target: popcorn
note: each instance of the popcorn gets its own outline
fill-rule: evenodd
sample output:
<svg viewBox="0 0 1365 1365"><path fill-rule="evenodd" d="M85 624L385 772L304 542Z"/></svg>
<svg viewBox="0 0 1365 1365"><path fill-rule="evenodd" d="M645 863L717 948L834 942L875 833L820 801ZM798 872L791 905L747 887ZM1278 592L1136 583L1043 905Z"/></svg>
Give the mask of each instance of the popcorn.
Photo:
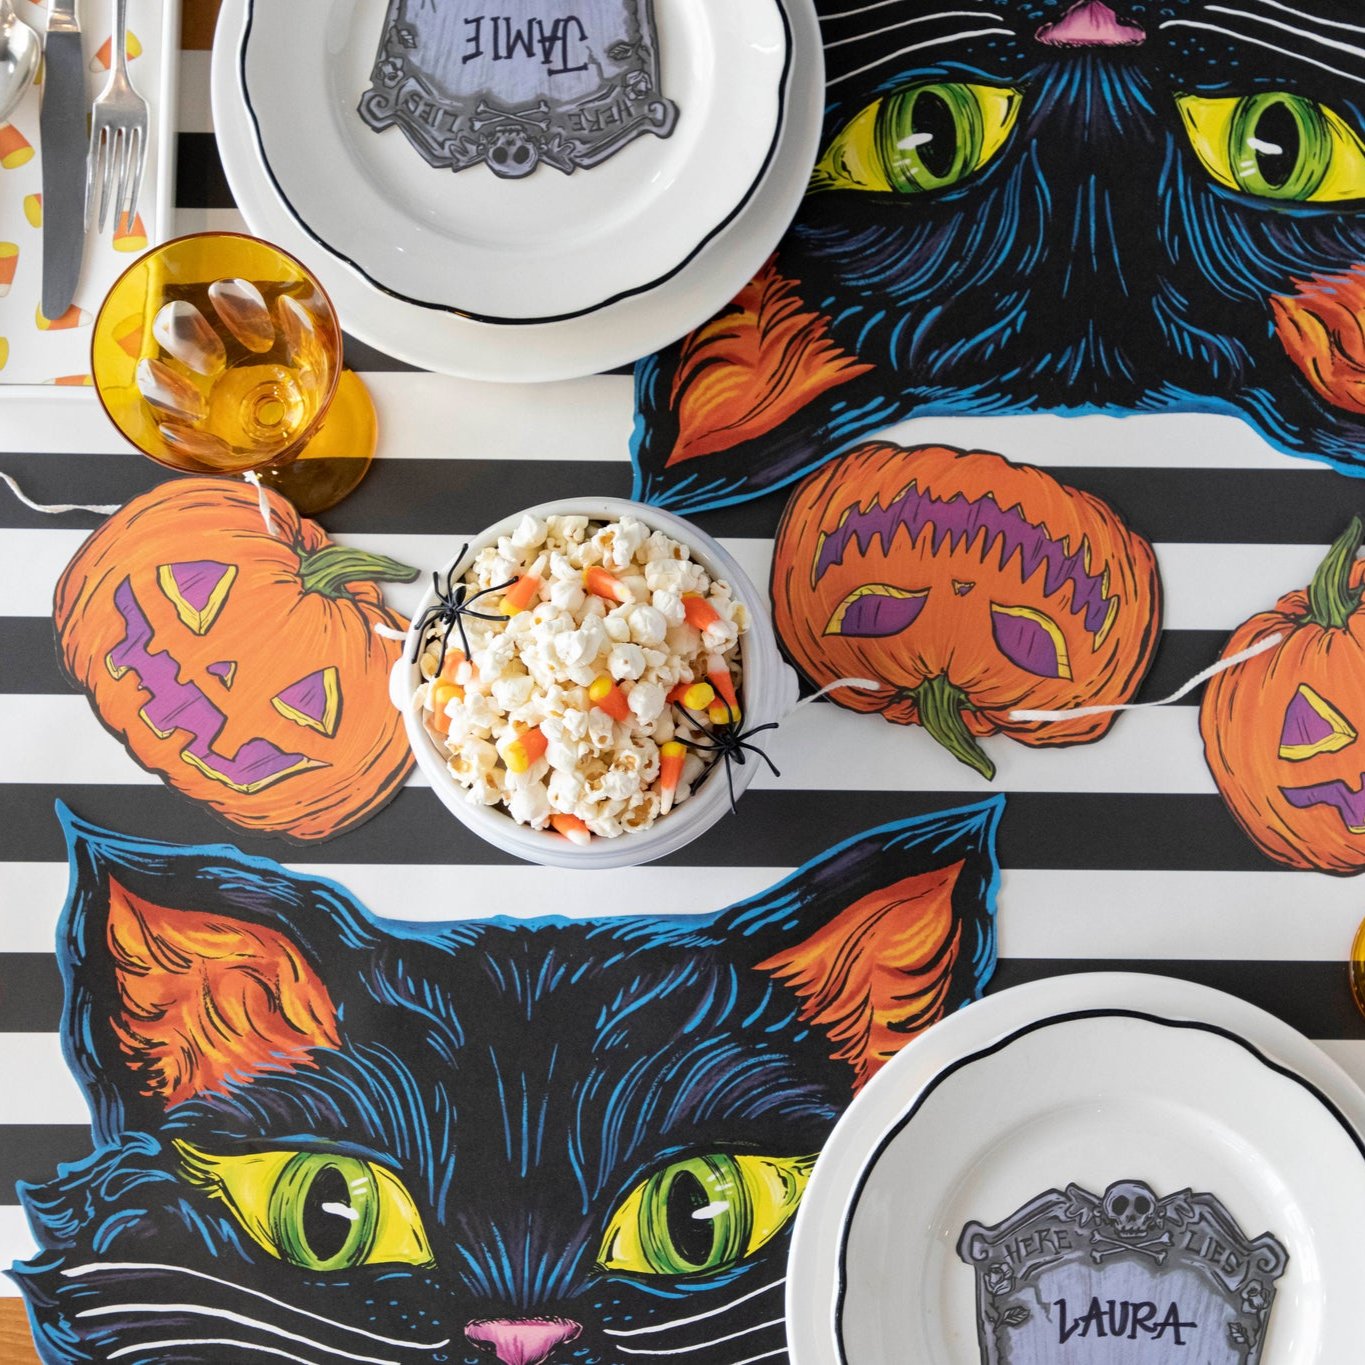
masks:
<svg viewBox="0 0 1365 1365"><path fill-rule="evenodd" d="M686 546L629 515L614 523L592 522L584 516L523 516L510 534L478 553L465 579L472 589L502 587L501 620L465 619L470 659L445 672L460 691L439 680L446 623L434 619L424 636L416 701L424 707L429 734L472 803L503 808L512 819L531 828L569 829L606 839L646 829L691 793L708 769L703 758L675 741L700 738L695 720L676 715L667 698L676 684L705 680L716 667L740 688L739 643L749 618L724 581L713 581ZM664 798L660 746L670 744L670 795ZM434 725L433 695L439 686L445 715Z"/></svg>

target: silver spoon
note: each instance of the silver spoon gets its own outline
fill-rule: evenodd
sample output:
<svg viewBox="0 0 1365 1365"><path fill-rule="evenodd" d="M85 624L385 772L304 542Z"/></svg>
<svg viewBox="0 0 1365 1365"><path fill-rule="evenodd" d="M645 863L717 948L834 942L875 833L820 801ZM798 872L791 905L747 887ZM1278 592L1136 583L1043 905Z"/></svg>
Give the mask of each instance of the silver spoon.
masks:
<svg viewBox="0 0 1365 1365"><path fill-rule="evenodd" d="M10 0L0 0L0 123L4 122L19 102L36 76L41 56L41 41L37 32L14 12Z"/></svg>

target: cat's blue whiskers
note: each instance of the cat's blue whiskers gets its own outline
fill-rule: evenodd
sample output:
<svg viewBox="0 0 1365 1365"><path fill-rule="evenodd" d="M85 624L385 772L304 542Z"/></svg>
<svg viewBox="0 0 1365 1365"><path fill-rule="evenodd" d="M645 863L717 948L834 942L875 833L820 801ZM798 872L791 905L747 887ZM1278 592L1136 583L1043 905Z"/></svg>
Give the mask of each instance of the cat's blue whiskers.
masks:
<svg viewBox="0 0 1365 1365"><path fill-rule="evenodd" d="M199 1315L257 1330L363 1365L402 1365L399 1361L389 1358L358 1355L344 1348L336 1348L265 1322L210 1305L178 1303L126 1303L100 1306L79 1311L74 1316L81 1319L120 1315L152 1315L162 1319L169 1314L181 1313L192 1316ZM112 1352L110 1358L145 1348L148 1342Z"/></svg>
<svg viewBox="0 0 1365 1365"><path fill-rule="evenodd" d="M663 1323L654 1324L641 1328L618 1330L604 1329L605 1334L616 1338L641 1336L668 1331L729 1312L740 1305L786 1284L786 1278L782 1277L753 1290L725 1304L701 1313Z"/></svg>
<svg viewBox="0 0 1365 1365"><path fill-rule="evenodd" d="M864 74L908 54L932 47L961 42L971 38L987 36L1017 36L1014 30L1001 27L968 30L910 45L882 55L874 61L852 71L842 73L828 80L826 85L831 87Z"/></svg>
<svg viewBox="0 0 1365 1365"><path fill-rule="evenodd" d="M1181 27L1209 31L1251 45L1263 48L1282 56L1314 66L1340 78L1365 84L1365 76L1345 71L1299 52L1214 24L1193 20L1176 19L1163 22L1159 27L1163 30L1174 27Z"/></svg>
<svg viewBox="0 0 1365 1365"><path fill-rule="evenodd" d="M1258 3L1287 14L1297 19L1323 27L1344 30L1349 32L1365 34L1365 25L1354 24L1343 21L1324 18L1318 15L1294 9L1278 0L1250 0L1251 3Z"/></svg>
<svg viewBox="0 0 1365 1365"><path fill-rule="evenodd" d="M65 1269L60 1272L64 1278L81 1279L100 1273L141 1272L155 1271L198 1279L242 1293L333 1328L367 1338L383 1344L409 1350L438 1351L451 1344L449 1337L433 1343L410 1342L385 1336L326 1317L273 1297L258 1290L192 1268L156 1263L124 1262L94 1262Z"/></svg>
<svg viewBox="0 0 1365 1365"><path fill-rule="evenodd" d="M650 1347L643 1349L618 1346L617 1350L625 1354L638 1355L647 1355L652 1357L682 1355L708 1349L761 1331L785 1327L785 1316L770 1321L745 1327L722 1337L675 1348Z"/></svg>

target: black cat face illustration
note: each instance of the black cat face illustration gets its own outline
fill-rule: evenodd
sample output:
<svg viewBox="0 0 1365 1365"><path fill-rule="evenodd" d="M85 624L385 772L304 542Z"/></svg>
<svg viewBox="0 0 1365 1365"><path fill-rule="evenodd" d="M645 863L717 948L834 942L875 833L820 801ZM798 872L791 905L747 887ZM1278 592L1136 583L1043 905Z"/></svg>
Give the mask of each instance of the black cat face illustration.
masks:
<svg viewBox="0 0 1365 1365"><path fill-rule="evenodd" d="M865 1079L942 1013L976 997L994 964L995 801L889 826L831 850L765 894L714 914L660 919L478 921L422 926L374 919L341 888L223 848L182 848L125 838L66 817L74 873L58 949L67 989L63 1043L94 1114L95 1152L45 1183L19 1187L41 1251L12 1272L26 1297L45 1362L333 1362L629 1365L666 1356L718 1365L784 1358L783 1285L791 1222L831 1125Z"/></svg>
<svg viewBox="0 0 1365 1365"><path fill-rule="evenodd" d="M1235 0L969 0L941 5L910 0L818 0L829 87L821 155L796 222L762 273L725 311L637 369L636 496L685 510L740 500L788 482L873 430L918 414L1198 410L1240 414L1280 449L1359 469L1365 458L1365 16L1355 4Z"/></svg>

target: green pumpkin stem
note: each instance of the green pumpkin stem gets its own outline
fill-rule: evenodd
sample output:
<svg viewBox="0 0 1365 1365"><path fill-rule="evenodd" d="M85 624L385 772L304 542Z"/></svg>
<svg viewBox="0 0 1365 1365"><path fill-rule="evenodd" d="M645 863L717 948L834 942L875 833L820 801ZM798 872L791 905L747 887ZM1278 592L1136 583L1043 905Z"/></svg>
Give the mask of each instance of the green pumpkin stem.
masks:
<svg viewBox="0 0 1365 1365"><path fill-rule="evenodd" d="M1365 588L1351 586L1352 569L1362 542L1363 525L1360 517L1354 517L1344 533L1336 540L1315 573L1308 590L1309 611L1304 624L1314 624L1329 629L1344 629L1360 605Z"/></svg>
<svg viewBox="0 0 1365 1365"><path fill-rule="evenodd" d="M419 576L420 570L403 564L388 557L340 545L329 545L319 550L300 555L300 577L304 591L317 593L332 598L343 597L346 585L359 581L412 582Z"/></svg>
<svg viewBox="0 0 1365 1365"><path fill-rule="evenodd" d="M931 736L961 762L973 768L988 781L993 780L997 769L966 725L963 714L970 706L967 696L961 689L950 683L945 674L925 680L912 694L921 723Z"/></svg>

